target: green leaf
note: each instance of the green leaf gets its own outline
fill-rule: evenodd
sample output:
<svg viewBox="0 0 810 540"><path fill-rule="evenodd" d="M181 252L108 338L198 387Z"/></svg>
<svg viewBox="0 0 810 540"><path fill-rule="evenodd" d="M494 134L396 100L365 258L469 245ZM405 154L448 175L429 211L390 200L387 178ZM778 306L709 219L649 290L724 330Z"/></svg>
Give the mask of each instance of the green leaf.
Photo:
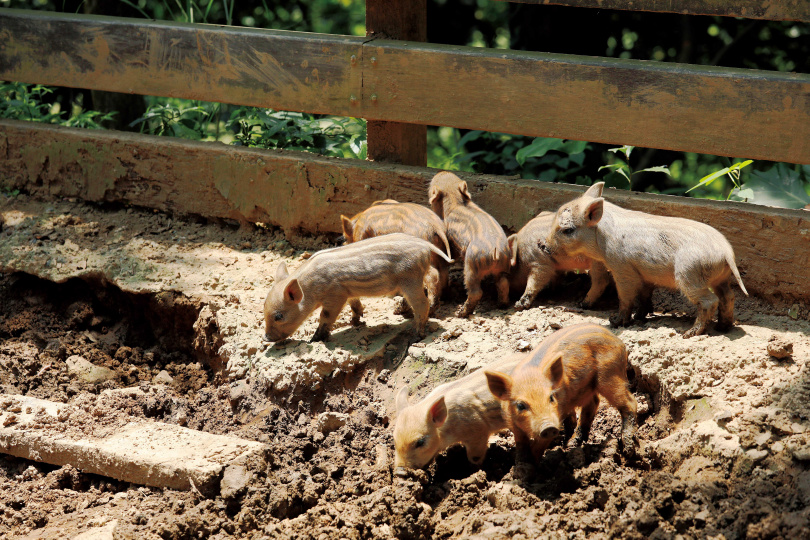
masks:
<svg viewBox="0 0 810 540"><path fill-rule="evenodd" d="M767 171L754 171L743 185L743 191L751 190L753 194L750 198L753 203L795 209L802 208L810 203L810 198L798 171L783 163L778 163Z"/></svg>
<svg viewBox="0 0 810 540"><path fill-rule="evenodd" d="M671 176L670 169L666 166L653 166L655 167L651 167L636 171L632 174L636 174L642 172L659 172L664 173Z"/></svg>
<svg viewBox="0 0 810 540"><path fill-rule="evenodd" d="M535 157L541 157L551 150L559 150L563 145L563 141L560 139L548 138L535 138L532 143L518 151L515 156L516 161L522 166L528 158Z"/></svg>
<svg viewBox="0 0 810 540"><path fill-rule="evenodd" d="M600 167L599 168L597 172L598 172L604 169L615 170L626 166L626 164L622 163L616 163L614 164L605 165Z"/></svg>
<svg viewBox="0 0 810 540"><path fill-rule="evenodd" d="M629 185L632 182L630 177L626 171L625 169L621 168L616 171L627 179Z"/></svg>
<svg viewBox="0 0 810 540"><path fill-rule="evenodd" d="M634 148L634 146L630 146L626 145L625 146L614 148L608 149L609 152L617 153L620 152L624 154L627 159L629 159L631 153Z"/></svg>
<svg viewBox="0 0 810 540"><path fill-rule="evenodd" d="M746 161L734 164L730 166L710 174L704 177L694 186L687 191L687 193L695 189L700 186L704 186L709 184L717 178L729 173L731 171L739 170L753 163L751 159Z"/></svg>
<svg viewBox="0 0 810 540"><path fill-rule="evenodd" d="M571 154L578 154L584 151L588 147L588 142L584 141L576 141L570 140L561 145L560 150L566 153Z"/></svg>

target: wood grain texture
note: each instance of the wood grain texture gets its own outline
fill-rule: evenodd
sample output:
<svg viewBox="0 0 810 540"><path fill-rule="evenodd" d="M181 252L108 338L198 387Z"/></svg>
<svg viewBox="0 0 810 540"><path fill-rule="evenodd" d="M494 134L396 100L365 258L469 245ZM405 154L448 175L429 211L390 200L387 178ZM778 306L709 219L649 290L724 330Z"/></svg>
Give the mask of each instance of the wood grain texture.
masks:
<svg viewBox="0 0 810 540"><path fill-rule="evenodd" d="M427 162L427 127L423 125L371 120L367 124L368 159L420 166L425 166ZM367 36L372 37L423 42L427 39L426 0L366 0L366 22ZM377 62L364 58L363 68L373 69ZM374 100L369 93L368 100L371 106L376 105L376 94Z"/></svg>
<svg viewBox="0 0 810 540"><path fill-rule="evenodd" d="M499 0L518 3L568 6L575 7L674 13L696 15L711 15L783 21L799 21L810 22L810 2L804 0L633 0Z"/></svg>
<svg viewBox="0 0 810 540"><path fill-rule="evenodd" d="M0 80L5 80L149 95L158 95L316 113L325 113L356 116L362 84L359 61L363 38L195 24L172 23L134 19L2 9L0 13Z"/></svg>
<svg viewBox="0 0 810 540"><path fill-rule="evenodd" d="M399 148L410 135L406 130L388 138L375 135L375 121L447 126L543 137L552 137L794 163L810 163L810 75L527 52L491 50L400 41L361 38L70 15L4 9L0 11L0 79L189 98L290 110L362 117L372 121L371 138L386 148Z"/></svg>
<svg viewBox="0 0 810 540"><path fill-rule="evenodd" d="M549 137L799 163L810 163L810 75L529 52L488 50L407 42L376 40L364 45L364 55L377 58L375 67L364 71L364 91L378 95L376 107L365 109L365 117L370 118Z"/></svg>
<svg viewBox="0 0 810 540"><path fill-rule="evenodd" d="M44 197L79 197L86 200L124 203L174 212L273 224L289 232L303 231L314 234L341 232L340 215L353 215L369 206L373 201L387 198L426 204L428 185L435 169L321 157L304 153L253 149L110 131L93 131L3 120L0 128L0 187L22 189ZM605 198L621 206L655 214L683 217L707 223L725 234L734 247L740 271L748 291L766 298L810 301L810 212L739 203L714 201L606 190ZM582 187L467 173L457 173L467 182L474 200L511 231L516 231L542 210L552 210L583 193Z"/></svg>

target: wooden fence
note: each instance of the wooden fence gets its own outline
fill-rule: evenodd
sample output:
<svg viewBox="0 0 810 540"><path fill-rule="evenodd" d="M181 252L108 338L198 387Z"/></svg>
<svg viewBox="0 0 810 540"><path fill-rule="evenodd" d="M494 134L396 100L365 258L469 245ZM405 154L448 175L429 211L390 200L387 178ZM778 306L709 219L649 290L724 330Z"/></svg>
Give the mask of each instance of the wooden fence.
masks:
<svg viewBox="0 0 810 540"><path fill-rule="evenodd" d="M301 153L244 149L108 131L83 131L8 121L0 121L0 181L36 192L77 196L96 201L118 201L170 210L276 224L288 231L331 232L339 230L338 214L356 212L380 197L425 203L425 185L434 171L425 169L425 124L810 164L810 75L426 44L424 2L367 0L369 38L0 9L0 79L119 92L169 96L298 111L368 118L369 153L374 162L328 159ZM629 207L702 220L722 230L734 244L748 288L764 296L810 300L810 213L616 191L607 197ZM504 178L467 175L477 201L509 227L516 230L539 210L550 209L575 195L579 188ZM809 2L756 0L581 0L538 2L545 3L810 21Z"/></svg>

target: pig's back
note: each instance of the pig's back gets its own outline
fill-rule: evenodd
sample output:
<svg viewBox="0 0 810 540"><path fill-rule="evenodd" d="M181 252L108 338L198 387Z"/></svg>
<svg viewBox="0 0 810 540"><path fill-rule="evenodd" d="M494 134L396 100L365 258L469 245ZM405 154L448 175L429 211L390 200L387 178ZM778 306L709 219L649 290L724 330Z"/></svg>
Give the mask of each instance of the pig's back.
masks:
<svg viewBox="0 0 810 540"><path fill-rule="evenodd" d="M444 251L445 248L441 239L436 238L437 234L444 231L444 225L441 219L431 210L423 206L413 203L398 203L394 201L372 206L365 211L360 224L361 232L361 238L367 238L395 233L405 233L425 240L432 243Z"/></svg>
<svg viewBox="0 0 810 540"><path fill-rule="evenodd" d="M451 215L445 220L447 228L448 236L453 244L457 247L459 255L464 255L465 259L474 261L477 265L483 267L493 263L502 273L509 270L509 251L507 237L499 223L490 215L472 202L468 202L467 204L456 208Z"/></svg>
<svg viewBox="0 0 810 540"><path fill-rule="evenodd" d="M384 288L393 293L398 291L400 284L409 279L422 279L427 268L434 247L427 241L402 233L396 233L363 240L347 245L318 252L298 271L315 285L325 289L336 286L349 288L355 291L361 292L366 289L379 296Z"/></svg>
<svg viewBox="0 0 810 540"><path fill-rule="evenodd" d="M516 371L525 367L543 367L544 363L550 362L556 358L557 353L564 351L573 345L577 347L589 347L594 345L598 348L606 344L615 343L618 338L606 327L591 323L581 323L560 329L544 340L539 346L529 353L525 359L515 369Z"/></svg>
<svg viewBox="0 0 810 540"><path fill-rule="evenodd" d="M679 271L675 264L690 266L699 265L709 274L724 270L728 260L733 260L733 249L724 235L709 225L693 220L675 217L654 215L622 208L605 202L604 225L600 222L600 231L608 256L605 260L608 264L613 261L633 263L649 280L658 284L672 287L675 283L669 283L670 277Z"/></svg>

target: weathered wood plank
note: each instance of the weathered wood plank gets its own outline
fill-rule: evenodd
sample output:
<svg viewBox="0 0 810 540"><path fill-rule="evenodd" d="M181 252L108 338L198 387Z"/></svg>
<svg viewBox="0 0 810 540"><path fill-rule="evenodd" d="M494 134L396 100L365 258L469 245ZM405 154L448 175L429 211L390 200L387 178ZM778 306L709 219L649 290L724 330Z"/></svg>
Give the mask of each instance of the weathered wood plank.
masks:
<svg viewBox="0 0 810 540"><path fill-rule="evenodd" d="M695 15L711 15L783 21L797 21L810 22L810 3L805 0L783 0L779 1L765 0L498 0L518 3L567 6L575 7L673 13Z"/></svg>
<svg viewBox="0 0 810 540"><path fill-rule="evenodd" d="M529 52L487 50L418 43L379 40L366 44L363 55L376 58L376 66L364 70L364 92L377 95L377 106L364 108L364 116L398 121L550 137L800 163L810 163L810 75Z"/></svg>
<svg viewBox="0 0 810 540"><path fill-rule="evenodd" d="M3 9L0 13L0 80L7 80L148 95L157 95L317 113L355 116L361 89L361 67L359 63L363 38L195 24L172 23L134 19Z"/></svg>
<svg viewBox="0 0 810 540"><path fill-rule="evenodd" d="M400 163L410 165L423 166L427 165L427 126L415 124L370 120L367 124L368 158L373 160ZM366 0L366 22L367 36L381 38L423 42L427 40L426 0ZM364 64L364 68L373 64L369 58ZM373 105L375 100L368 96Z"/></svg>
<svg viewBox="0 0 810 540"><path fill-rule="evenodd" d="M305 153L269 151L109 131L91 131L0 120L0 183L49 197L79 197L85 200L119 202L174 212L268 223L282 227L288 232L303 231L315 234L340 232L340 214L352 215L379 199L389 198L426 204L428 183L435 169L321 157ZM609 190L606 198L622 206L658 214L686 217L708 223L725 234L734 247L747 290L764 297L810 301L810 212L736 203L711 201ZM511 230L517 230L541 210L551 210L582 193L582 187L459 173L469 184L474 200Z"/></svg>
<svg viewBox="0 0 810 540"><path fill-rule="evenodd" d="M2 9L0 15L0 79L200 99L300 111L364 117L371 120L445 126L561 138L798 163L810 163L810 75L513 51L501 51L378 39L363 44L361 38L80 16Z"/></svg>

